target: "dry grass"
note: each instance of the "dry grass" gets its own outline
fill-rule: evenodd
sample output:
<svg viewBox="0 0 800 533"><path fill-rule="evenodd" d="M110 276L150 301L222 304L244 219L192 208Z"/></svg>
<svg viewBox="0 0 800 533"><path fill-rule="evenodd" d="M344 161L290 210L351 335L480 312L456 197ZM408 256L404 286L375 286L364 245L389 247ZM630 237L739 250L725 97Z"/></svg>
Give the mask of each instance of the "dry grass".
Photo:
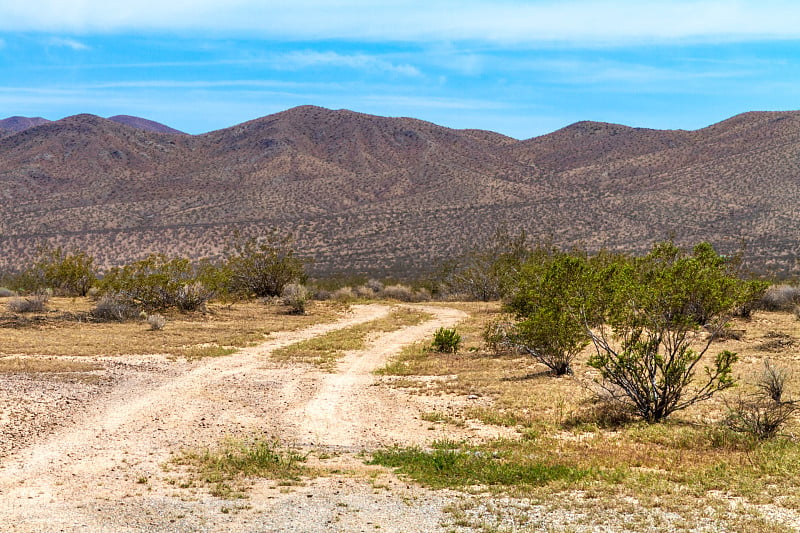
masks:
<svg viewBox="0 0 800 533"><path fill-rule="evenodd" d="M61 358L49 357L45 358L37 357L2 357L0 360L0 373L12 374L13 373L59 373L90 372L104 368L99 364L68 360Z"/></svg>
<svg viewBox="0 0 800 533"><path fill-rule="evenodd" d="M346 351L362 350L366 347L370 334L394 331L401 328L418 324L431 318L431 314L405 307L394 308L386 317L342 329L332 331L324 335L293 344L275 351L271 354L274 360L298 362L313 364L326 370L332 370L335 366L336 361L343 356Z"/></svg>
<svg viewBox="0 0 800 533"><path fill-rule="evenodd" d="M263 341L271 332L297 329L321 322L333 320L342 307L332 303L318 303L310 307L306 315L288 315L282 306L251 302L236 303L231 305L209 304L207 313L171 313L163 330L152 331L146 322L139 320L121 323L95 323L75 320L84 316L92 308L92 302L87 299L53 298L50 303L50 311L39 316L22 327L2 327L3 342L0 346L0 355L51 355L94 356L136 354L165 354L196 357L205 355L209 348L215 356L226 350L243 347Z"/></svg>
<svg viewBox="0 0 800 533"><path fill-rule="evenodd" d="M788 398L800 398L800 358L790 343L764 343L771 339L800 339L800 324L791 313L756 312L750 321L735 321L731 326L746 332L742 338L715 342L711 352L729 349L741 355L734 371L741 383L737 388L674 415L667 423L649 425L634 421L610 426L602 405L595 404L594 370L585 365L589 350L576 358L574 376L556 378L529 358L512 355L497 356L483 350L479 332L497 315L497 307L474 313L472 318L457 327L463 336L466 350L454 355L431 353L422 344L408 349L378 373L404 376L393 383L421 394L475 394L492 399L489 407L466 408L455 416L461 420L476 419L484 423L516 427L521 437L466 448L499 457L501 463L518 466L559 465L590 473L580 481L555 481L542 487L510 484L496 490L535 497L553 509L574 510L578 490L582 501L590 494L586 509L609 508L621 513L620 502L635 501L635 507L678 515L685 524L692 524L711 508L721 510L714 514L713 527L737 531L781 531L787 528L762 516L755 506L767 505L800 512L800 498L793 496L800 491L800 443L787 436L764 444L747 435L734 432L720 424L728 412L723 400L729 395L753 393L766 356L773 365L796 371L788 387ZM731 498L741 498L748 506L731 513ZM796 419L784 430L790 436L800 429ZM686 529L671 522L670 529Z"/></svg>

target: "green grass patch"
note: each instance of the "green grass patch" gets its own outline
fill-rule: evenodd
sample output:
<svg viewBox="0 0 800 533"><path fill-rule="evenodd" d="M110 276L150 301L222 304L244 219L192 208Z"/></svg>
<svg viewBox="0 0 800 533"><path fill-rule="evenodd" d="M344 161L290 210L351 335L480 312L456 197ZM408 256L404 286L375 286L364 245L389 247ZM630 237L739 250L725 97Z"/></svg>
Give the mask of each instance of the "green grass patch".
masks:
<svg viewBox="0 0 800 533"><path fill-rule="evenodd" d="M583 469L561 464L536 461L517 462L508 460L497 454L486 450L438 447L428 451L417 447L387 449L374 452L369 464L390 467L420 483L433 488L455 488L479 485L524 486L541 486L556 481L576 482L584 479L596 477L597 473L590 469Z"/></svg>
<svg viewBox="0 0 800 533"><path fill-rule="evenodd" d="M228 439L215 449L210 448L185 451L173 461L176 465L189 466L195 471L194 479L209 487L212 495L224 498L239 498L246 497L246 492L249 486L248 479L255 477L279 480L284 483L295 483L300 481L301 476L311 473L304 464L306 457L293 451L282 448L276 440L257 439L250 441Z"/></svg>
<svg viewBox="0 0 800 533"><path fill-rule="evenodd" d="M277 350L272 353L272 358L279 361L303 362L312 364L327 370L332 370L337 360L343 356L345 352L365 349L370 334L390 332L406 327L416 325L432 318L431 314L404 307L394 309L385 317L346 328L332 331L326 334L293 344Z"/></svg>

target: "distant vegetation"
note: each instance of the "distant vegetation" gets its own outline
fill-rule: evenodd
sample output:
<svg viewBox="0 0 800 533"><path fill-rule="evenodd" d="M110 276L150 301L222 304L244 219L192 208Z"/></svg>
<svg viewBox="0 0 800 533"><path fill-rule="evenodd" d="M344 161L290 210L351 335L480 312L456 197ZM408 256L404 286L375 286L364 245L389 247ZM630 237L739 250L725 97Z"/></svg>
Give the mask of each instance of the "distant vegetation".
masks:
<svg viewBox="0 0 800 533"><path fill-rule="evenodd" d="M561 251L546 243L531 247L525 234L513 235L498 231L489 249L473 251L444 265L423 290L369 280L359 287L344 286L332 291L308 290L304 259L298 257L292 236L273 231L258 239L236 237L223 260L212 262L156 254L98 275L92 257L81 251L41 248L38 259L9 281L9 288L21 291L27 297L13 299L7 308L16 313L40 312L46 305L48 291L77 296L92 292L98 301L89 316L93 319L123 321L142 315L155 331L164 327L165 318L157 312L172 309L182 312L202 311L211 299L280 298L290 313L303 314L310 297L350 300L377 297L413 301L431 298L487 300L502 299L509 318L486 328L485 341L495 349L526 353L556 375L572 374L573 359L590 343L595 351L587 363L597 370L609 399L654 423L734 385L733 368L738 355L722 350L708 362L704 356L734 313L746 313L760 300L765 308L785 308L798 300L795 289L775 286L764 295L767 283L743 279L739 273L740 258L719 255L709 243L700 243L689 252L668 241L655 244L649 254L641 258L604 252L592 255L580 250ZM462 337L453 329L440 329L434 337L433 346L436 351L456 353ZM709 336L698 346L696 334L704 329Z"/></svg>

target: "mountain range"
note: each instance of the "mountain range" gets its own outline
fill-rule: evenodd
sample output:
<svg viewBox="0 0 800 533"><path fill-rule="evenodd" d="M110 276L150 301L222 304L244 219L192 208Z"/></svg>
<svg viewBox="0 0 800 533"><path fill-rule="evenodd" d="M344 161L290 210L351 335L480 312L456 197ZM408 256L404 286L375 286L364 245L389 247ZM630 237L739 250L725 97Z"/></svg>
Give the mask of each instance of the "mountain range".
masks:
<svg viewBox="0 0 800 533"><path fill-rule="evenodd" d="M658 130L582 121L541 137L520 140L483 130L455 130L411 118L389 118L304 105L204 135L189 135L138 117L78 115L56 121L19 117L0 121L0 268L13 268L33 256L38 245L48 243L87 250L105 267L137 259L155 251L198 257L218 257L237 234L256 236L276 227L295 234L299 251L315 258L313 269L320 274L336 272L405 275L432 269L440 262L485 244L499 227L566 246L580 245L591 250L602 248L638 253L649 249L653 242L671 237L683 245L708 240L726 254L745 246L749 265L783 276L796 274L800 219L800 112L748 112L699 130Z"/></svg>

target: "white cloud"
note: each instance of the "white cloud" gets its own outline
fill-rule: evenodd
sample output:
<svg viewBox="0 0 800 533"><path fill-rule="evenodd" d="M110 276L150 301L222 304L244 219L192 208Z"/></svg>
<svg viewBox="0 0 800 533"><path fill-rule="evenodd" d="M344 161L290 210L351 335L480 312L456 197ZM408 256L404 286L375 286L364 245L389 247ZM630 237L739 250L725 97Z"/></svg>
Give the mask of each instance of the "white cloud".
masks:
<svg viewBox="0 0 800 533"><path fill-rule="evenodd" d="M363 70L368 70L413 77L420 76L421 72L414 66L407 64L396 64L376 56L364 54L341 54L334 52L300 51L286 54L277 58L274 66L287 69L298 69L318 66L329 67L342 67Z"/></svg>
<svg viewBox="0 0 800 533"><path fill-rule="evenodd" d="M54 37L47 40L47 44L51 46L60 47L64 47L69 48L76 51L83 51L91 49L89 46L74 39L68 38Z"/></svg>
<svg viewBox="0 0 800 533"><path fill-rule="evenodd" d="M210 35L243 36L295 40L326 39L445 42L453 40L469 40L504 43L528 43L559 42L583 45L607 45L651 42L783 39L800 37L800 3L790 0L615 0L549 0L533 2L522 0L389 0L378 2L371 0L296 0L292 2L264 2L260 0L191 0L116 2L110 8L107 0L0 0L0 30L11 31L109 32L124 31L203 31Z"/></svg>

